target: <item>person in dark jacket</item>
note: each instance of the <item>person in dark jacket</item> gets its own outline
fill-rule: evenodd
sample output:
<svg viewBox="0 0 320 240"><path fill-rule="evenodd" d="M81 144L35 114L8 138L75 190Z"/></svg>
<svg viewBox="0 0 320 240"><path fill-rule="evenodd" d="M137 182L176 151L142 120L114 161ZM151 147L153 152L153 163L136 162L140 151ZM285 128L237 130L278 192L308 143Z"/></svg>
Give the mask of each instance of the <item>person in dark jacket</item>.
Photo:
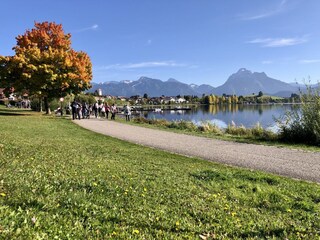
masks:
<svg viewBox="0 0 320 240"><path fill-rule="evenodd" d="M71 102L72 117L73 120L76 119L77 115L77 111L78 103L75 101L77 100L73 100L72 104Z"/></svg>

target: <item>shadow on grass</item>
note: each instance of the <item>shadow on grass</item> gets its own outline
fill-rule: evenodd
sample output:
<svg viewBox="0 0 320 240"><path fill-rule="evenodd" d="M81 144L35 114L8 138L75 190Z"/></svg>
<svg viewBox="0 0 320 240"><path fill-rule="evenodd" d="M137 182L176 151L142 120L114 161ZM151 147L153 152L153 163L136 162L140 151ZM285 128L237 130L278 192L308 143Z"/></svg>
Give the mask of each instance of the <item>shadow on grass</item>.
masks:
<svg viewBox="0 0 320 240"><path fill-rule="evenodd" d="M33 110L28 109L24 109L8 108L0 108L0 115L7 116L27 116L31 115L32 111Z"/></svg>
<svg viewBox="0 0 320 240"><path fill-rule="evenodd" d="M267 236L274 237L285 238L286 235L290 229L280 228L276 228L272 229L261 229L257 231L248 231L241 233L240 232L240 237L245 239L250 238L264 238Z"/></svg>
<svg viewBox="0 0 320 240"><path fill-rule="evenodd" d="M226 180L231 178L225 174L216 171L206 170L197 173L189 174L193 177L198 180L204 181L221 180Z"/></svg>
<svg viewBox="0 0 320 240"><path fill-rule="evenodd" d="M29 116L32 114L22 113L16 113L12 112L10 113L6 113L0 112L0 117L1 115L6 116Z"/></svg>
<svg viewBox="0 0 320 240"><path fill-rule="evenodd" d="M233 179L244 180L252 182L266 183L269 185L277 185L281 182L275 178L270 177L266 176L260 176L249 174L239 172L231 173L223 173L216 171L208 170L189 174L193 177L198 180L207 182L215 180L225 181Z"/></svg>
<svg viewBox="0 0 320 240"><path fill-rule="evenodd" d="M21 108L12 108L2 107L1 109L0 107L0 111L10 112L14 111L25 112L30 112L33 110Z"/></svg>

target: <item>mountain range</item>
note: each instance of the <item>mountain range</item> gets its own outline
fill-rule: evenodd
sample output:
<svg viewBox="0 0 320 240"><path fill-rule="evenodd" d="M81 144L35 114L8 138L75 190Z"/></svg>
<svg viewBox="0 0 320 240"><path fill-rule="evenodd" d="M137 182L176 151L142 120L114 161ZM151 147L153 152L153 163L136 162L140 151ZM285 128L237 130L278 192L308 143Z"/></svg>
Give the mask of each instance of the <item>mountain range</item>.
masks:
<svg viewBox="0 0 320 240"><path fill-rule="evenodd" d="M283 82L269 77L263 72L260 73L251 71L244 68L241 68L235 73L231 75L223 85L216 87L205 84L200 85L183 83L175 79L171 78L166 81L146 77L142 77L135 81L129 80L118 81L113 81L102 83L92 83L92 88L87 92L94 92L101 88L103 95L124 96L129 97L135 95L143 96L145 93L149 96L154 97L163 95L167 96L188 95L195 95L200 96L203 94L209 95L207 94L221 95L225 94L230 95L235 94L239 96L242 95L247 95L258 94L259 90L265 94L286 97L290 96L292 93L296 93L300 86Z"/></svg>

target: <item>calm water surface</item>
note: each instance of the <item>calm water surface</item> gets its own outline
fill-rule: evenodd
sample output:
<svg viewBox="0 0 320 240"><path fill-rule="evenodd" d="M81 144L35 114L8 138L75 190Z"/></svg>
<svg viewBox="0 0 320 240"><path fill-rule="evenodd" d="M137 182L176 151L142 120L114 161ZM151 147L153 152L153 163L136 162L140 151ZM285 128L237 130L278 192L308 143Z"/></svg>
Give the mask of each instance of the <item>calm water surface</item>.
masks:
<svg viewBox="0 0 320 240"><path fill-rule="evenodd" d="M142 113L146 118L151 119L165 119L170 121L177 120L182 120L191 121L197 124L204 122L216 123L219 127L225 128L229 124L233 122L237 125L243 125L249 128L259 123L265 128L272 129L272 130L276 129L276 124L273 118L278 118L284 115L286 111L291 111L295 108L299 108L299 105L281 104L276 104L274 105L217 105L203 106L191 107L191 110L164 110L160 112L153 112L151 111Z"/></svg>

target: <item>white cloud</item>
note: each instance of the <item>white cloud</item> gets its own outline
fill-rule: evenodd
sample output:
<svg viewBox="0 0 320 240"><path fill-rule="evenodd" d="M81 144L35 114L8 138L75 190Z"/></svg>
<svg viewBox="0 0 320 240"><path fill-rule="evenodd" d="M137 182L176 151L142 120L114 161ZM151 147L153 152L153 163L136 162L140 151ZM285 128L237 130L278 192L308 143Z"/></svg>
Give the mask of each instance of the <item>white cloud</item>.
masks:
<svg viewBox="0 0 320 240"><path fill-rule="evenodd" d="M264 47L280 47L291 46L300 44L304 43L308 41L308 39L304 37L300 38L265 38L263 39L259 38L246 42L248 43L257 44L261 44L263 48Z"/></svg>
<svg viewBox="0 0 320 240"><path fill-rule="evenodd" d="M131 69L146 68L165 67L186 67L187 65L185 64L177 63L174 61L154 61L150 62L143 62L137 63L119 64L114 64L101 67L98 69L119 69L117 70L126 69Z"/></svg>
<svg viewBox="0 0 320 240"><path fill-rule="evenodd" d="M147 45L151 45L152 44L152 40L150 39L148 40L147 41Z"/></svg>
<svg viewBox="0 0 320 240"><path fill-rule="evenodd" d="M76 32L82 32L87 31L96 30L100 27L96 24L95 24L90 27L80 29L73 31Z"/></svg>
<svg viewBox="0 0 320 240"><path fill-rule="evenodd" d="M316 63L320 63L320 59L306 59L298 61L302 64L309 64Z"/></svg>
<svg viewBox="0 0 320 240"><path fill-rule="evenodd" d="M98 28L98 26L99 25L95 24L90 28L93 30Z"/></svg>
<svg viewBox="0 0 320 240"><path fill-rule="evenodd" d="M279 5L276 6L272 9L268 11L262 12L260 14L249 16L243 16L242 19L245 20L255 20L270 17L280 13L284 11L286 6L287 0L282 0Z"/></svg>
<svg viewBox="0 0 320 240"><path fill-rule="evenodd" d="M266 64L272 64L273 62L274 61L266 60L261 62L263 63L262 64L268 65Z"/></svg>

